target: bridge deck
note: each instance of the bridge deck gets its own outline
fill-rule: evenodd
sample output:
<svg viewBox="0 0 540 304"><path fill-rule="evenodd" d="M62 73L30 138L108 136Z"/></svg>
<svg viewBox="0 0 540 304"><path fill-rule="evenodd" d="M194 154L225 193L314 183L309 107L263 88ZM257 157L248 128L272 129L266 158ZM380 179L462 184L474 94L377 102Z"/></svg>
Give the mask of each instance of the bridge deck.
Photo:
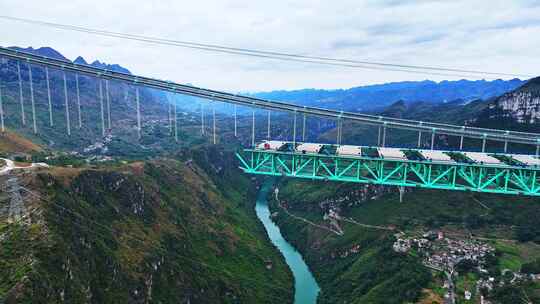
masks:
<svg viewBox="0 0 540 304"><path fill-rule="evenodd" d="M533 155L492 153L461 151L439 150L413 149L346 145L340 145L313 143L308 143L280 141L263 141L257 145L255 150L259 150L263 151L268 150L279 152L293 152L317 154L321 156L362 157L367 157L371 159L376 158L391 160L412 161L447 164L451 163L476 164L484 166L515 167L523 168L526 167L540 169L540 158ZM378 157L367 156L368 149L377 152ZM418 160L411 156L411 152L417 152L423 159Z"/></svg>
<svg viewBox="0 0 540 304"><path fill-rule="evenodd" d="M454 160L447 154L442 151L434 150L418 150L425 159L431 161L442 162L455 163L456 161Z"/></svg>
<svg viewBox="0 0 540 304"><path fill-rule="evenodd" d="M322 144L304 143L297 145L296 150L297 152L308 153L320 153L320 152L324 145Z"/></svg>
<svg viewBox="0 0 540 304"><path fill-rule="evenodd" d="M406 160L408 159L405 155L405 153L398 148L385 148L381 147L379 148L378 149L378 153L382 158L387 159Z"/></svg>
<svg viewBox="0 0 540 304"><path fill-rule="evenodd" d="M539 166L540 164L540 159L530 155L512 155L512 158L524 164L531 166Z"/></svg>
<svg viewBox="0 0 540 304"><path fill-rule="evenodd" d="M237 154L243 171L250 174L256 174L335 181L365 183L411 187L509 194L540 196L540 159L530 155L496 154L489 153L389 148L342 145L334 145L284 142L278 149L269 148L275 146L263 143L252 149L247 149L241 154Z"/></svg>
<svg viewBox="0 0 540 304"><path fill-rule="evenodd" d="M463 152L463 155L467 157L476 163L490 164L494 164L498 165L503 163L502 162L496 158L486 153L474 152ZM510 156L512 155L507 155L508 156L512 157Z"/></svg>
<svg viewBox="0 0 540 304"><path fill-rule="evenodd" d="M260 108L275 111L286 111L292 113L303 114L339 120L347 120L380 127L415 131L425 134L441 134L480 139L486 141L498 141L508 143L520 143L534 146L540 149L540 134L534 133L492 129L467 126L460 126L442 123L418 121L350 112L345 112L336 110L305 106L239 95L181 84L169 81L118 72L87 65L83 65L61 60L0 47L0 58L5 58L39 66L53 68L63 71L95 77L101 79L120 81L139 86L143 86L173 93L193 96L210 100L235 104L250 107Z"/></svg>
<svg viewBox="0 0 540 304"><path fill-rule="evenodd" d="M345 145L341 145L337 148L337 152L335 152L339 155L357 156L361 156L361 151L362 151L361 147L357 146Z"/></svg>

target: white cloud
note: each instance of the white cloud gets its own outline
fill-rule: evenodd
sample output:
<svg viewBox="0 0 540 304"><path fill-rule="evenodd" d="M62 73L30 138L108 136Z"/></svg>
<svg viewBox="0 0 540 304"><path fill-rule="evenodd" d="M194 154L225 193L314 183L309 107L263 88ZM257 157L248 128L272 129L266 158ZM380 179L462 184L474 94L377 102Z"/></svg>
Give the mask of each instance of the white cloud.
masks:
<svg viewBox="0 0 540 304"><path fill-rule="evenodd" d="M310 0L282 1L171 1L109 1L57 0L53 3L34 0L3 0L0 4L1 15L7 15L164 38L258 49L323 56L419 65L428 65L525 74L540 74L540 59L537 54L540 47L540 7L533 1L394 1L367 0L317 1ZM40 27L0 20L1 45L35 46L51 46L73 60L78 54L89 60L97 59L126 66L135 73L208 87L233 91L303 88L304 87L335 88L393 81L427 79L440 80L445 77L331 67L218 54L166 46L160 46Z"/></svg>

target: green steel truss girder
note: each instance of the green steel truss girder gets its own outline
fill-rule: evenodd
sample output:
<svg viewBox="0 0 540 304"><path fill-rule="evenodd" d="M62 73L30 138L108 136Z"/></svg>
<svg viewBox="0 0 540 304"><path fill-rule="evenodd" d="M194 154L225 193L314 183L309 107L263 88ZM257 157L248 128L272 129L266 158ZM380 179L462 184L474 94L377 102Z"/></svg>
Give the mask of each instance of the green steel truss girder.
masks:
<svg viewBox="0 0 540 304"><path fill-rule="evenodd" d="M540 174L536 174L540 169L533 168L457 163L440 163L360 157L348 157L333 155L292 153L267 150L257 150L247 149L241 154L236 153L241 165L240 168L246 173L251 174L292 177L316 180L365 183L383 185L480 192L506 194L517 194L533 196L540 196Z"/></svg>

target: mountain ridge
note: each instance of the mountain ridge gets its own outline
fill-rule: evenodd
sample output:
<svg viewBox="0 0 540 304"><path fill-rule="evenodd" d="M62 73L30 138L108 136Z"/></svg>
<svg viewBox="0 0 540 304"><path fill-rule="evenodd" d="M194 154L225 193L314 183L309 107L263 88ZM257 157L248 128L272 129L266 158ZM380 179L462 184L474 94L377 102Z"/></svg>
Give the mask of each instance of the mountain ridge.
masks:
<svg viewBox="0 0 540 304"><path fill-rule="evenodd" d="M33 54L61 60L68 61L79 64L91 66L124 73L131 74L131 72L126 68L118 64L109 64L96 60L91 63L89 63L81 56L76 57L76 59L72 61L67 58L60 52L51 47L41 47L37 48L29 47L25 48L17 46L11 46L7 48L23 52L27 52Z"/></svg>
<svg viewBox="0 0 540 304"><path fill-rule="evenodd" d="M487 99L498 96L517 88L527 82L518 79L485 81L487 80L478 80L472 81L463 79L455 81L446 80L439 82L429 80L419 81L406 81L355 87L347 89L328 90L316 89L305 89L288 91L282 90L255 93L251 95L263 98L286 101L302 105L324 107L335 109L351 111L367 111L380 110L399 100L403 100L407 103L421 101L433 103L442 103L462 98L465 102L477 99Z"/></svg>
<svg viewBox="0 0 540 304"><path fill-rule="evenodd" d="M245 303L286 303L292 301L292 288L293 280L283 258L265 237L264 229L250 214L252 207L247 202L254 201L254 188L247 177L235 174L231 160L234 155L215 149L191 151L198 157L189 162L182 157L131 162L120 166L70 168L57 166L25 176L25 183L40 201L28 199L22 209L24 220L10 225L4 222L5 210L0 207L0 266L0 303L12 303L53 303L64 302L77 303ZM213 171L212 166L223 168L220 172Z"/></svg>
<svg viewBox="0 0 540 304"><path fill-rule="evenodd" d="M540 76L530 80L522 86L489 101L486 108L478 114L476 119L472 122L477 125L488 127L498 126L496 128L513 129L531 132L540 132Z"/></svg>
<svg viewBox="0 0 540 304"><path fill-rule="evenodd" d="M445 80L437 82L432 80L391 82L387 83L350 87L352 88L330 90L311 88L292 90L276 90L264 92L247 93L246 95L275 100L285 101L302 105L323 107L351 111L371 111L383 109L396 101L401 100L407 103L422 101L433 103L441 103L462 98L465 102L478 99L489 99L514 90L527 82L516 78L515 78L508 80L495 79L490 81L484 80ZM71 61L52 47L26 47L12 46L8 48L16 50L67 61ZM131 74L130 70L120 64L112 63L107 63L97 60L90 63L81 56L77 56L72 62L83 65L88 65L114 71Z"/></svg>

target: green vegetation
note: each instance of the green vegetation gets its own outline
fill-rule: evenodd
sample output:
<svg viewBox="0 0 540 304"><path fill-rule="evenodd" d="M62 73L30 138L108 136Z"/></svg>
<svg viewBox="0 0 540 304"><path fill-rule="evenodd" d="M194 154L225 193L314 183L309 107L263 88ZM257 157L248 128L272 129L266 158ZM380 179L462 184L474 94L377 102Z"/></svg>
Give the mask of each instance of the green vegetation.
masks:
<svg viewBox="0 0 540 304"><path fill-rule="evenodd" d="M523 273L532 274L540 274L540 259L534 259L536 260L523 264L521 270Z"/></svg>
<svg viewBox="0 0 540 304"><path fill-rule="evenodd" d="M538 283L527 282L523 283L520 283L516 285L505 286L496 290L493 295L489 298L496 303L501 304L531 303L540 303L540 295L537 291L540 289L540 285Z"/></svg>
<svg viewBox="0 0 540 304"><path fill-rule="evenodd" d="M81 76L83 127L77 128L75 105L70 102L72 135L66 135L62 86L53 86L54 127L49 126L43 77L35 73L38 135L34 135L29 122L31 107L26 107L27 126L21 127L17 92L9 89L4 100L8 128L15 130L39 145L12 133L0 137L0 153L22 152L31 155L34 162L46 161L56 167L27 178L32 180L30 186L45 198L32 203L30 224L0 224L0 302L23 303L91 302L98 303L139 302L162 303L287 303L293 300L292 278L282 258L270 244L254 215L252 182L235 168L237 162L229 151L238 146L239 139L232 137L232 123L217 119L220 144L229 150L203 147L208 138L199 136L198 115L181 113L178 118L178 143L174 141L166 123L167 107L163 94L141 89L142 126L141 139L137 138L133 88L111 82L112 139L103 155L116 157L110 162L88 162L86 158L52 150L79 150L102 140L100 108L96 81ZM512 238L520 241L489 240L498 250L486 265L492 272L508 270L538 271L540 256L540 212L538 199L454 192L414 190L405 194L405 203L399 205L397 193L385 189L372 198L358 202L360 185L307 181L281 181L280 197L286 201L290 212L321 224L324 212L319 205L321 201L348 198L337 204L340 214L363 224L395 227L395 231L371 229L348 222L339 222L345 235L338 235L290 218L273 202L271 208L284 236L301 251L322 288L319 303L433 303L441 300L444 293L441 274L427 269L420 262L419 253L399 254L392 251L393 233L399 231L413 232L442 228L461 235L474 235L486 238ZM489 104L483 101L474 101L461 107L454 102L439 104L398 102L383 114L397 117L462 124L476 118ZM499 290L491 297L501 303L519 303L526 297L536 303L538 285L523 284ZM343 137L354 144L375 145L374 128L345 122ZM473 290L478 275L471 264L463 263L457 266L461 275L456 283L462 301L463 290ZM415 144L418 136L416 132L391 130L386 137L386 145ZM322 125L308 122L308 138L319 136L332 142L337 137L331 124ZM275 115L271 126L284 137L292 133L290 115ZM458 137L436 136L436 146L443 147L457 146ZM249 120L239 121L239 131L248 133L251 128ZM263 138L266 125L256 126L257 138ZM70 100L74 100L74 81L68 80ZM479 147L481 141L467 140L464 147ZM199 106L191 98L185 107L193 110ZM363 156L375 156L375 149L365 149ZM430 136L424 134L422 144L429 145ZM59 74L52 71L52 82L59 81ZM490 143L490 148L502 147L502 143ZM15 79L11 79L8 87L16 87Z"/></svg>
<svg viewBox="0 0 540 304"><path fill-rule="evenodd" d="M284 236L296 246L302 253L308 264L313 271L322 290L319 299L319 303L334 303L339 300L351 303L393 303L414 302L421 297L423 287L429 284L431 276L428 270L420 264L418 260L408 255L395 253L392 249L393 238L390 232L368 230L355 225L345 225L346 234L342 236L337 236L319 228L307 225L289 217L278 209L274 201L273 210L278 212L277 222ZM322 186L318 183L312 183L291 181L282 187L280 192L286 200L295 214L300 214L304 216L311 214L310 220L319 220L322 216L315 203L328 197L339 197L340 190L335 188L338 184ZM343 254L353 247L358 245L360 249L359 253ZM319 216L313 216L314 211Z"/></svg>
<svg viewBox="0 0 540 304"><path fill-rule="evenodd" d="M0 303L29 303L40 297L43 303L80 302L91 297L93 303L143 302L166 303L192 302L197 303L291 303L294 292L291 274L279 252L271 245L262 226L254 214L254 188L248 176L239 174L236 160L231 152L238 147L238 140L232 136L232 125L221 121L221 114L217 121L221 149L204 147L209 137L202 137L193 115L178 112L178 142L174 141L167 123L167 105L163 93L140 89L142 123L141 140L137 139L134 90L119 83L111 83L112 140L106 144L107 151L97 151L80 156L72 154L71 150L79 151L97 142L103 141L97 83L84 77L80 78L83 128L78 128L73 81L68 79L71 121L71 136L66 135L63 87L54 85L52 93L54 127L50 127L43 78L36 72L34 78L38 134L33 134L31 107L25 107L27 124L22 126L17 90L3 91L4 111L11 114L6 118L6 126L19 134L8 133L10 141L0 138L0 154L13 156L13 152L23 152L35 162L47 162L52 168L32 177L31 188L41 193L47 202L39 202L31 212L40 215L32 221L42 233L31 243L27 239L28 226L22 225L18 234L14 225L1 226L0 239L2 266L0 273ZM91 161L93 153L114 157L109 161ZM238 119L239 132L247 129L247 120ZM59 75L51 71L51 83L57 81ZM19 250L10 246L20 244ZM9 87L17 87L14 81Z"/></svg>
<svg viewBox="0 0 540 304"><path fill-rule="evenodd" d="M0 248L0 300L4 298L9 291L15 286L23 281L32 270L32 263L33 259L31 255L31 251L37 251L46 249L45 243L39 230L34 227L28 227L18 224L0 224L0 234L3 238Z"/></svg>
<svg viewBox="0 0 540 304"><path fill-rule="evenodd" d="M510 244L502 242L495 242L495 247L498 253L499 257L499 267L501 271L505 269L509 269L513 271L519 271L521 267L521 260L518 249Z"/></svg>
<svg viewBox="0 0 540 304"><path fill-rule="evenodd" d="M143 163L139 162L96 170L60 168L37 174L30 187L40 192L44 199L41 203L33 225L2 225L0 235L5 235L0 252L0 299L5 298L7 303L35 303L34 299L40 299L41 303L70 302L74 303L83 302L90 297L92 303L110 303L148 301L154 303L202 302L207 303L290 303L294 292L291 275L281 256L266 239L263 229L254 217L250 216L253 193L246 177L233 173L232 155L219 151L200 151L192 153L213 160L211 164L193 160L187 155L182 155L180 160L162 159ZM223 153L221 161L217 153Z"/></svg>
<svg viewBox="0 0 540 304"><path fill-rule="evenodd" d="M7 129L6 132L0 132L0 154L10 153L25 152L33 152L43 150L39 146L33 143L27 139Z"/></svg>
<svg viewBox="0 0 540 304"><path fill-rule="evenodd" d="M280 213L277 219L278 223L286 237L301 251L308 264L313 271L319 284L323 288L319 298L319 303L334 303L338 300L350 303L402 303L406 301L415 301L420 297L422 286L426 286L430 279L429 271L413 258L407 255L401 255L393 252L391 248L393 241L388 235L357 231L344 236L345 239L341 239L317 229L306 226ZM342 258L341 254L353 245L360 245L360 253ZM389 298L390 293L393 297Z"/></svg>
<svg viewBox="0 0 540 304"><path fill-rule="evenodd" d="M456 283L456 293L460 301L459 303L475 303L474 299L476 295L476 282L478 279L478 275L472 272L468 272L459 276ZM471 300L467 301L464 296L465 291L469 291L472 295Z"/></svg>
<svg viewBox="0 0 540 304"><path fill-rule="evenodd" d="M486 268L495 275L505 269L519 271L523 264L540 259L540 245L533 242L506 241L502 239L519 239L519 228L535 231L539 224L540 200L533 198L514 196L503 196L474 193L415 189L405 193L404 203L399 203L398 190L378 188L379 194L372 199L371 194L361 203L359 197L363 186L352 184L307 181L287 179L280 182L280 199L286 202L289 212L322 224L324 211L319 204L324 201L334 201L340 215L364 224L395 227L395 231L415 232L433 229L444 229L449 237L466 237L470 234L483 238L496 248L496 256L488 258ZM278 212L278 223L284 236L300 250L314 273L322 289L319 303L331 303L342 299L351 303L388 303L388 295L396 295L396 303L415 302L420 298L433 299L444 295L438 275L427 270L414 254L402 255L393 253L391 246L392 232L365 228L348 222L339 222L345 233L341 237L312 226L308 226L287 216L274 203L273 211ZM456 283L456 290L459 298L464 301L463 295L465 290L471 291L475 297L475 282L480 275L471 264L464 263L456 268L461 274ZM384 283L403 276L412 278L416 284L409 286L393 282L394 290ZM360 245L360 252L341 258L340 254L356 245ZM369 274L370 267L376 267L383 275ZM534 294L534 287L526 288ZM392 271L386 273L386 267Z"/></svg>

